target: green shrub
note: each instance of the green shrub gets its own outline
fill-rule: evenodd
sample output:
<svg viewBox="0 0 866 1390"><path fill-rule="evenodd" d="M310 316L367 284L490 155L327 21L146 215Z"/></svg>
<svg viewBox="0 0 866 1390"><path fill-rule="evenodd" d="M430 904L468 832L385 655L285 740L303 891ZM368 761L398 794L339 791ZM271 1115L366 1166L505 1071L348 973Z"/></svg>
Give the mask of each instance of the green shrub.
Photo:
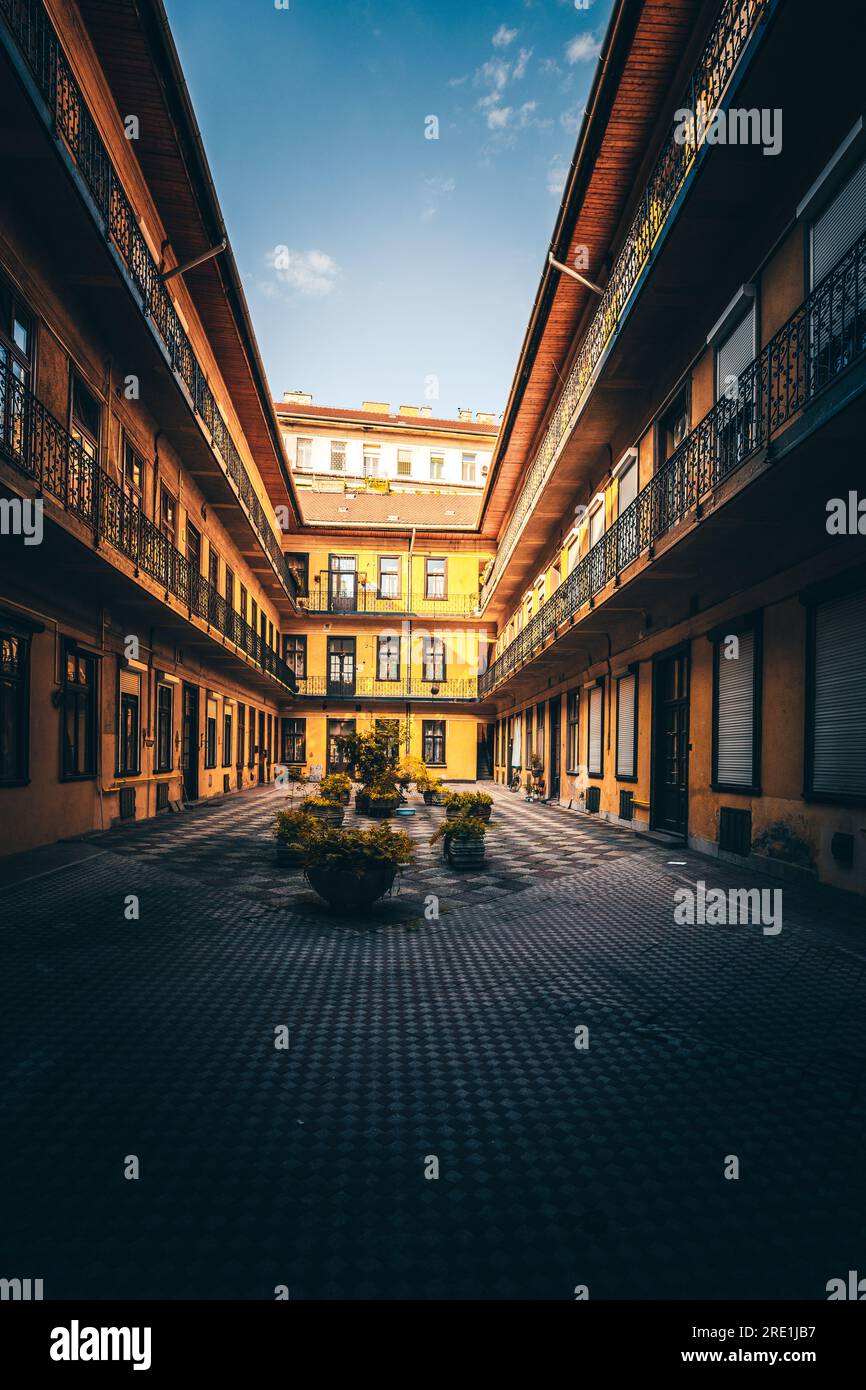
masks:
<svg viewBox="0 0 866 1390"><path fill-rule="evenodd" d="M325 827L307 842L305 864L307 868L322 868L360 873L375 867L398 867L412 861L412 841L406 832L393 830L387 825L381 825L367 831L348 830Z"/></svg>
<svg viewBox="0 0 866 1390"><path fill-rule="evenodd" d="M430 844L434 844L440 839L454 836L463 839L483 839L489 827L487 822L463 812L460 815L449 820L443 820L430 839Z"/></svg>
<svg viewBox="0 0 866 1390"><path fill-rule="evenodd" d="M319 786L319 797L329 801L339 801L347 796L351 790L351 780L346 774L336 773L324 776Z"/></svg>

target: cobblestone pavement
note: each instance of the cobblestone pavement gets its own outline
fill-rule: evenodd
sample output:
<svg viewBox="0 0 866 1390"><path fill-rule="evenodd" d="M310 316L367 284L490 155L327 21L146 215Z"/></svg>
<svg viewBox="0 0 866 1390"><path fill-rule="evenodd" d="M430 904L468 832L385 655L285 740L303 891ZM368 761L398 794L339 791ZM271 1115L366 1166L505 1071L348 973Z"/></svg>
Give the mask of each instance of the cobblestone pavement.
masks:
<svg viewBox="0 0 866 1390"><path fill-rule="evenodd" d="M4 1058L1 1275L45 1279L45 1297L271 1298L283 1283L295 1298L567 1298L583 1283L593 1297L824 1298L827 1279L866 1268L866 931L862 903L825 890L784 887L784 929L674 924L674 891L685 886L779 888L779 882L661 846L590 818L527 803L497 788L487 872L460 877L426 841L444 812L420 807L407 824L419 851L397 894L359 920L338 919L320 905L299 874L277 870L268 827L284 794L268 788L99 838L96 856L7 888L0 895L0 1041ZM289 1051L274 1049L274 1027L290 1027ZM123 1178L127 1155L140 1161L138 1181ZM140 920L125 920L125 899L139 898ZM439 898L439 920L424 920L428 895ZM589 1027L589 1050L574 1047L578 1026ZM724 1178L729 1155L739 1158L739 1179ZM423 1176L434 1154L440 1179Z"/></svg>

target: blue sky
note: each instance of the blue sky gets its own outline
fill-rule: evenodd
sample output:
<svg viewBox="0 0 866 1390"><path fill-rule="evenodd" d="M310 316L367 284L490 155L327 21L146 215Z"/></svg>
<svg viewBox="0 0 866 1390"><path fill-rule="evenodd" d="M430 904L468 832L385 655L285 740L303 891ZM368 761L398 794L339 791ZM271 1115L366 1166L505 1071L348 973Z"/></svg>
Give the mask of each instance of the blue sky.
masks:
<svg viewBox="0 0 866 1390"><path fill-rule="evenodd" d="M453 417L459 407L500 412L504 407L612 2L592 0L586 9L571 0L427 0L423 3L364 0L290 0L286 10L269 0L166 0L275 398L286 389L309 390L322 405L357 406L365 399L433 406L433 413Z"/></svg>

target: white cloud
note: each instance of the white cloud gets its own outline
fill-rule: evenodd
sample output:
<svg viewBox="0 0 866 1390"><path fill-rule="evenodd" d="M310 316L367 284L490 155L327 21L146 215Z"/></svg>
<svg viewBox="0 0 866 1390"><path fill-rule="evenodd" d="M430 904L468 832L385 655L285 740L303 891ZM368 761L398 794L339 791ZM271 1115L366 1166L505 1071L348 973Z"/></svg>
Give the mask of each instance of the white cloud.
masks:
<svg viewBox="0 0 866 1390"><path fill-rule="evenodd" d="M448 83L449 87L455 88L463 85L468 79L468 74L462 76L450 79Z"/></svg>
<svg viewBox="0 0 866 1390"><path fill-rule="evenodd" d="M492 37L492 43L495 48L507 47L513 41L516 36L518 31L515 29L510 29L503 23Z"/></svg>
<svg viewBox="0 0 866 1390"><path fill-rule="evenodd" d="M554 196L560 197L564 191L568 170L566 165L561 156L557 156L552 159L548 168L547 181L547 188L549 193Z"/></svg>
<svg viewBox="0 0 866 1390"><path fill-rule="evenodd" d="M591 61L598 57L601 46L600 41L589 33L576 36L565 48L565 57L569 64Z"/></svg>
<svg viewBox="0 0 866 1390"><path fill-rule="evenodd" d="M329 254L317 249L295 253L285 246L279 246L265 256L265 262L274 271L278 282L289 289L305 296L316 297L328 296L335 289L340 272L338 265Z"/></svg>
<svg viewBox="0 0 866 1390"><path fill-rule="evenodd" d="M510 64L499 58L491 58L478 69L475 76L476 85L485 85L500 93L508 83L510 72Z"/></svg>
<svg viewBox="0 0 866 1390"><path fill-rule="evenodd" d="M525 74L528 63L532 55L533 50L529 49L521 48L517 59L514 65L513 74L514 80L521 80Z"/></svg>
<svg viewBox="0 0 866 1390"><path fill-rule="evenodd" d="M492 130L501 130L507 127L510 121L512 114L512 107L507 107L496 106L487 113L487 125Z"/></svg>

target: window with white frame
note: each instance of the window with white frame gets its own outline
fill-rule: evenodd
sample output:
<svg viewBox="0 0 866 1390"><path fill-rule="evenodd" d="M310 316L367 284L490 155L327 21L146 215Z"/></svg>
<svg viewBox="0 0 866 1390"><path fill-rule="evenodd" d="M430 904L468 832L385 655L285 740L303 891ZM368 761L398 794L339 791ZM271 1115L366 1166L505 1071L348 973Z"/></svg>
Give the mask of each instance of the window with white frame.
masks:
<svg viewBox="0 0 866 1390"><path fill-rule="evenodd" d="M462 457L462 481L468 483L474 483L476 480L476 454L463 452Z"/></svg>
<svg viewBox="0 0 866 1390"><path fill-rule="evenodd" d="M604 689L602 685L596 685L590 689L588 703L588 755L587 759L588 775L592 777L601 777L603 773L603 735Z"/></svg>
<svg viewBox="0 0 866 1390"><path fill-rule="evenodd" d="M412 452L411 448L399 448L397 456L397 470L398 476L406 477L411 476L412 470Z"/></svg>
<svg viewBox="0 0 866 1390"><path fill-rule="evenodd" d="M332 472L346 472L346 441L331 441L330 460L330 468Z"/></svg>
<svg viewBox="0 0 866 1390"><path fill-rule="evenodd" d="M313 466L313 442L312 438L298 437L296 447L296 468L310 470Z"/></svg>
<svg viewBox="0 0 866 1390"><path fill-rule="evenodd" d="M605 512L603 503L598 505L594 511L590 514L589 529L589 538L590 548L594 545L602 538L605 528Z"/></svg>
<svg viewBox="0 0 866 1390"><path fill-rule="evenodd" d="M444 455L440 453L431 453L430 458L430 477L432 481L440 481L444 479L444 470L445 462Z"/></svg>
<svg viewBox="0 0 866 1390"><path fill-rule="evenodd" d="M381 455L380 446L375 444L365 444L363 450L363 455L364 473L365 477L378 477L380 469L380 459Z"/></svg>

